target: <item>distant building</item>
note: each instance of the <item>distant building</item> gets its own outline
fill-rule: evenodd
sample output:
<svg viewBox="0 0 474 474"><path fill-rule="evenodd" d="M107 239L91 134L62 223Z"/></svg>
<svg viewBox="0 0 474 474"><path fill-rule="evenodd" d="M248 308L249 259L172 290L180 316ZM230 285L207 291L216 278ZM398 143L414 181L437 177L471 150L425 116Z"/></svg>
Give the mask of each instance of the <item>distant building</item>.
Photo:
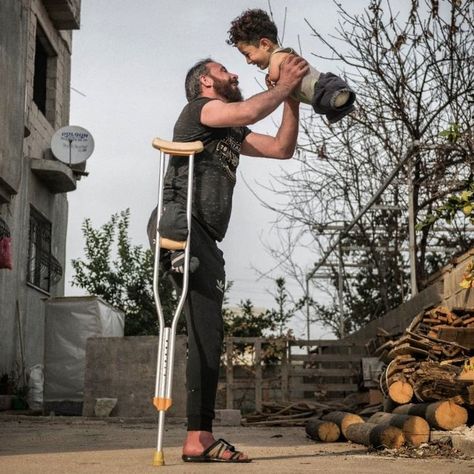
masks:
<svg viewBox="0 0 474 474"><path fill-rule="evenodd" d="M0 224L10 229L12 245L13 269L0 269L0 376L22 366L27 368L43 362L44 334L44 297L64 295L64 277L66 236L68 212L67 193L76 189L76 181L81 175L81 169L74 170L51 155L51 139L55 131L69 123L72 30L80 28L80 0L0 0L0 10Z"/></svg>

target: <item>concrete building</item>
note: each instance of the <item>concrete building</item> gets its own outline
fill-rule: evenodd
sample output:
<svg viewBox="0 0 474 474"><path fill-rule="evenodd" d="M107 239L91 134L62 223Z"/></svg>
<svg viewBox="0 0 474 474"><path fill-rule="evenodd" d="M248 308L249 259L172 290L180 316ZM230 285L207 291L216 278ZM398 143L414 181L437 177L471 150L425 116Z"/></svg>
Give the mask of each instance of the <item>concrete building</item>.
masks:
<svg viewBox="0 0 474 474"><path fill-rule="evenodd" d="M8 226L11 235L13 269L0 269L0 376L43 362L44 334L44 297L64 295L64 276L66 235L68 212L67 193L76 189L77 179L84 174L55 159L51 153L51 138L58 129L69 123L72 30L80 28L80 0L1 0L0 8L0 224Z"/></svg>

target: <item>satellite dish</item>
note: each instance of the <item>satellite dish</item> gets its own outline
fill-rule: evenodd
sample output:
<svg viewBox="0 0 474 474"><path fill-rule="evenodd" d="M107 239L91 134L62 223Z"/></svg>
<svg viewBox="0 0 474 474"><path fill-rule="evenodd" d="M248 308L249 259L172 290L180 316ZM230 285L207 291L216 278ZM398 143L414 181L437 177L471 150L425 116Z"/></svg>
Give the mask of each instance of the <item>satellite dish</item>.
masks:
<svg viewBox="0 0 474 474"><path fill-rule="evenodd" d="M94 141L92 135L84 128L77 126L65 126L56 131L51 140L51 149L55 157L62 162L70 165L82 163L90 157L94 149Z"/></svg>

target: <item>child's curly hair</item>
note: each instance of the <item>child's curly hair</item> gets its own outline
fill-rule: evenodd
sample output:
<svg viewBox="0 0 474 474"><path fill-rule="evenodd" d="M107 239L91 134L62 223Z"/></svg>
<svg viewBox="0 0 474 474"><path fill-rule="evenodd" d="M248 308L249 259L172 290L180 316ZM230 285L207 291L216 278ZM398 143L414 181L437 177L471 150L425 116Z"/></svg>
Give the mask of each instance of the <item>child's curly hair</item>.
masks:
<svg viewBox="0 0 474 474"><path fill-rule="evenodd" d="M257 45L261 38L267 38L276 44L278 44L278 32L275 24L264 10L258 9L248 9L231 22L231 27L228 32L230 38L226 40L227 44L235 46L241 41L252 44Z"/></svg>

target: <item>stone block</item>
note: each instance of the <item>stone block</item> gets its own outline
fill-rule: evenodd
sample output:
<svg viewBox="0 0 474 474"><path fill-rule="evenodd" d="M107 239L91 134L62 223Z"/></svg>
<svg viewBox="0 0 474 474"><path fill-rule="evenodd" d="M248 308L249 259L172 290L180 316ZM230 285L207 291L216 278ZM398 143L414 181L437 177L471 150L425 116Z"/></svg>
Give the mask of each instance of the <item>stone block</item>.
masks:
<svg viewBox="0 0 474 474"><path fill-rule="evenodd" d="M441 431L435 430L430 432L430 441L436 441L443 440L449 437L451 441L453 448L457 449L463 453L470 456L474 456L474 427L469 428L466 426L462 426L455 430L449 431Z"/></svg>
<svg viewBox="0 0 474 474"><path fill-rule="evenodd" d="M95 416L100 417L108 417L117 404L117 398L98 398L95 405L94 412Z"/></svg>
<svg viewBox="0 0 474 474"><path fill-rule="evenodd" d="M241 415L240 410L232 409L216 409L215 412L215 417L214 424L217 426L240 426L241 422Z"/></svg>
<svg viewBox="0 0 474 474"><path fill-rule="evenodd" d="M12 404L13 396L11 395L0 395L0 411L10 410L12 408Z"/></svg>
<svg viewBox="0 0 474 474"><path fill-rule="evenodd" d="M147 418L156 416L157 412L152 403L154 395L157 357L158 337L154 336L141 336L139 337L111 337L105 338L99 337L89 338L87 342L84 388L84 399L83 416L94 416L96 399L103 398L117 398L117 404L111 416ZM186 408L185 370L186 360L186 336L177 336L176 343L172 395L173 404L167 412L167 417L184 417Z"/></svg>
<svg viewBox="0 0 474 474"><path fill-rule="evenodd" d="M453 436L452 439L453 448L457 449L465 454L470 456L474 456L474 438L465 436Z"/></svg>

